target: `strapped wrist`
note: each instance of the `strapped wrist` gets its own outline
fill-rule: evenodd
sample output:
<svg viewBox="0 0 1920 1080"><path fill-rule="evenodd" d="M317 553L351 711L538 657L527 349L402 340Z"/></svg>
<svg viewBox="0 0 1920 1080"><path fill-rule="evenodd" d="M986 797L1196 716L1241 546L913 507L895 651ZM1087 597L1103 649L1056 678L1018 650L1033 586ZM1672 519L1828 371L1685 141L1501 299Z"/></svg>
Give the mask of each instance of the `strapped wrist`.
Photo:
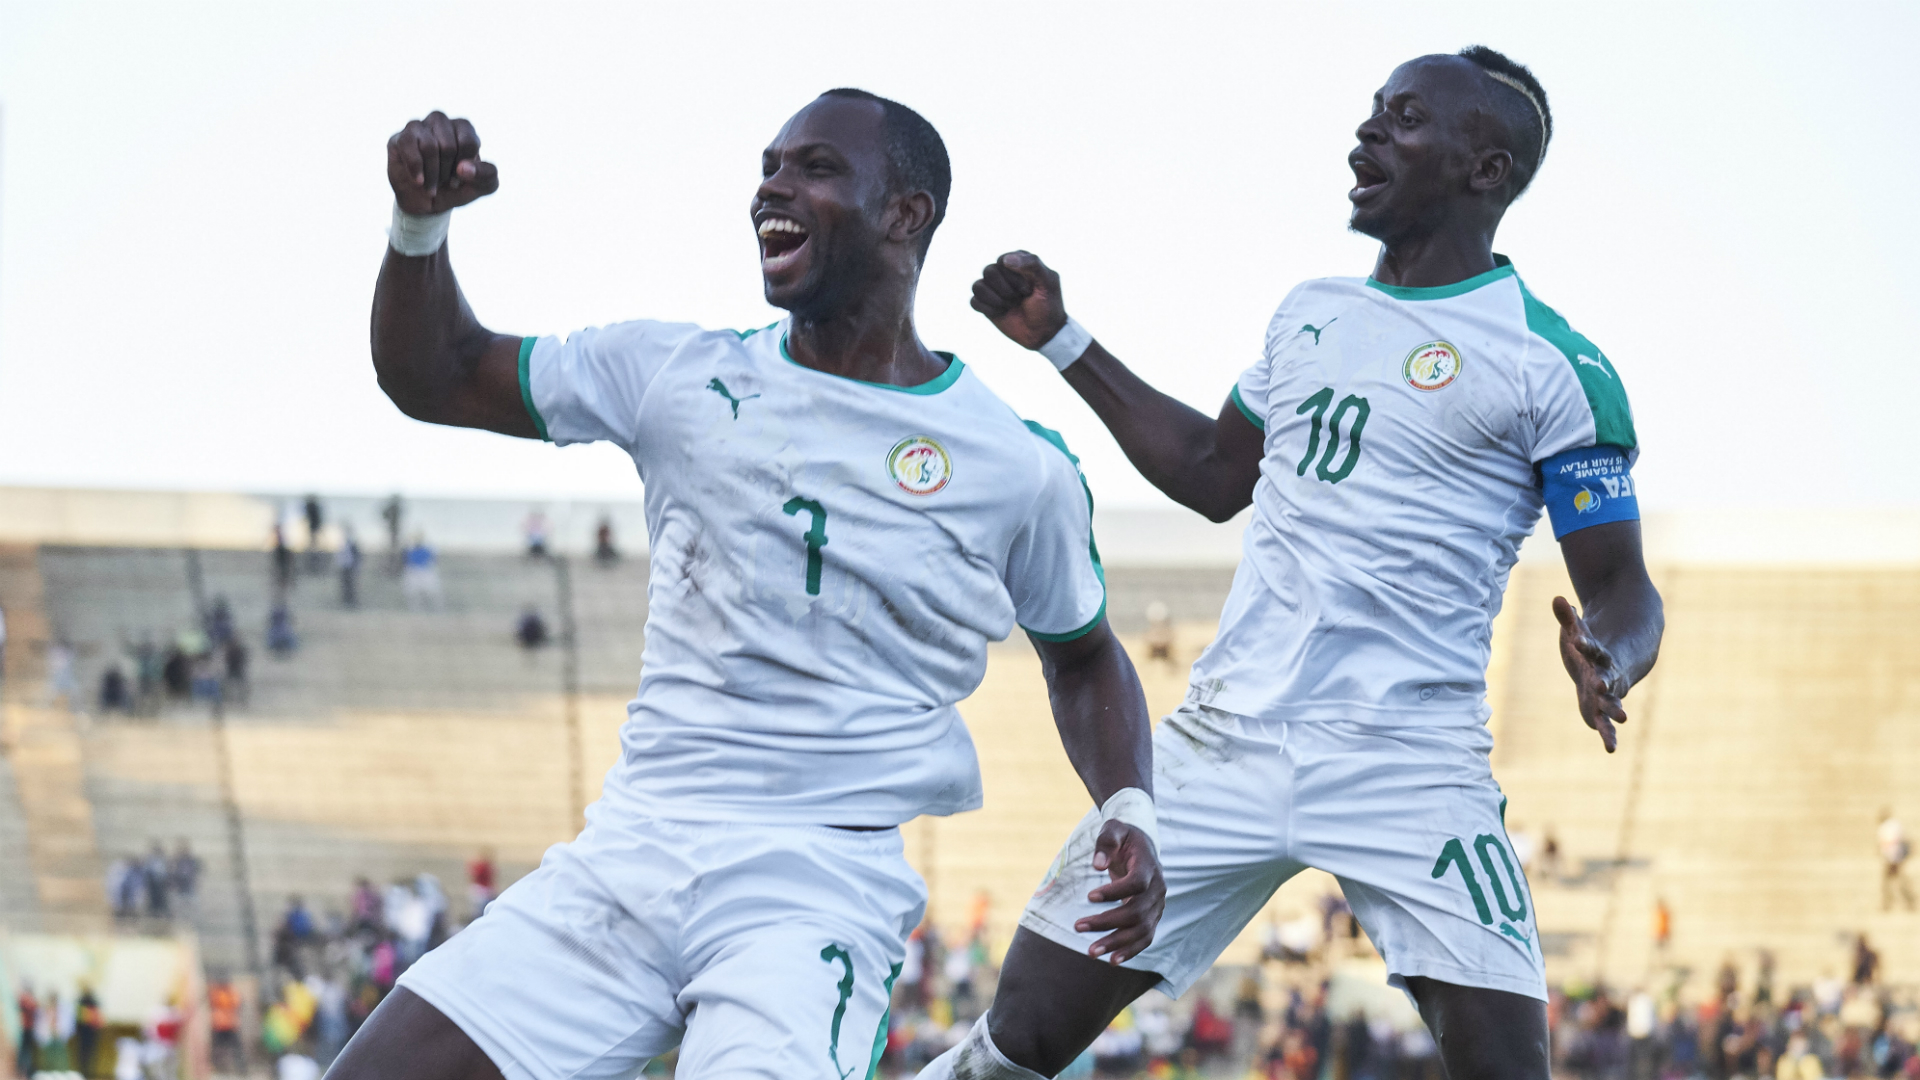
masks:
<svg viewBox="0 0 1920 1080"><path fill-rule="evenodd" d="M1094 339L1076 320L1069 316L1064 326L1051 338L1036 349L1054 365L1057 370L1063 371L1077 361L1091 345Z"/></svg>
<svg viewBox="0 0 1920 1080"><path fill-rule="evenodd" d="M1129 787L1113 793L1101 808L1102 821L1118 821L1136 828L1146 834L1153 842L1157 851L1159 845L1157 812L1151 795L1138 787Z"/></svg>
<svg viewBox="0 0 1920 1080"><path fill-rule="evenodd" d="M411 257L429 256L436 253L444 245L448 232L450 210L435 214L417 215L403 211L396 200L389 235L390 246L400 254Z"/></svg>

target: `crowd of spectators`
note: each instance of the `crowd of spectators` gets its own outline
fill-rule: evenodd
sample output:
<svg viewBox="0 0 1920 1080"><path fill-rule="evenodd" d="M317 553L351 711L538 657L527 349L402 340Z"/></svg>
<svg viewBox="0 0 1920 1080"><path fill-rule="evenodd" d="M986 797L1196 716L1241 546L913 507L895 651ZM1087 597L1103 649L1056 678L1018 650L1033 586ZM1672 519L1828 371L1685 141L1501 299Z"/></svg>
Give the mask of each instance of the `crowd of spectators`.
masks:
<svg viewBox="0 0 1920 1080"><path fill-rule="evenodd" d="M315 912L301 896L291 896L273 931L270 975L260 1022L261 1044L276 1063L276 1074L286 1080L320 1076L408 967L484 911L494 896L495 868L491 852L482 851L468 866L468 893L464 911L457 910L436 876L425 872L378 887L365 876L356 881L344 907ZM218 978L210 990L209 1006L215 1020L214 1065L219 1072L240 1073L242 1049L238 1034L222 1037L217 994L232 992L231 983Z"/></svg>
<svg viewBox="0 0 1920 1080"><path fill-rule="evenodd" d="M1589 1080L1731 1080L1735 1078L1802 1080L1843 1077L1920 1080L1920 1002L1911 990L1879 985L1877 955L1863 935L1854 942L1851 978L1826 977L1806 986L1782 989L1773 985L1771 957L1762 952L1754 985L1745 989L1731 960L1723 966L1703 1000L1689 1000L1683 978L1672 979L1661 993L1640 988L1621 997L1602 987L1556 988L1549 1004L1556 1072Z"/></svg>
<svg viewBox="0 0 1920 1080"><path fill-rule="evenodd" d="M170 856L159 840L153 840L147 855L129 854L116 859L107 868L105 890L115 918L123 923L144 919L192 921L196 913L203 863L185 839L180 839Z"/></svg>
<svg viewBox="0 0 1920 1080"><path fill-rule="evenodd" d="M101 715L156 716L165 702L244 702L249 695L250 651L236 625L230 602L220 595L196 624L175 632L162 644L149 633L137 639L122 638L117 654L108 660L101 672L96 702ZM278 643L271 623L267 634L270 646ZM63 663L71 667L71 649Z"/></svg>

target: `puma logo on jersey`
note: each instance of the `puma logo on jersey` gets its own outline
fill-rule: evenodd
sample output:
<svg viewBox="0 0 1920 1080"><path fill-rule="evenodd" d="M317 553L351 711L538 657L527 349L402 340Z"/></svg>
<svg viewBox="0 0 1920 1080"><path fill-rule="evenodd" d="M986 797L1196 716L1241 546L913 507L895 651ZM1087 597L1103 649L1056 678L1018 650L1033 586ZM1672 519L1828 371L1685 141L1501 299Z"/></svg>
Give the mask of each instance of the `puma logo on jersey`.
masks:
<svg viewBox="0 0 1920 1080"><path fill-rule="evenodd" d="M1314 337L1314 344L1318 346L1322 332L1334 322L1337 321L1337 316L1335 319L1331 319L1325 324L1317 328L1310 324L1305 325L1295 334L1311 332Z"/></svg>
<svg viewBox="0 0 1920 1080"><path fill-rule="evenodd" d="M1499 931L1502 935L1510 937L1521 942L1526 945L1531 953L1532 943L1529 936L1517 930L1508 923L1503 921L1499 926Z"/></svg>
<svg viewBox="0 0 1920 1080"><path fill-rule="evenodd" d="M737 419L740 405L746 401L761 397L758 393L748 395L743 398L737 398L732 395L726 386L719 378L715 377L707 385L707 389L712 390L727 400L731 407L733 419Z"/></svg>
<svg viewBox="0 0 1920 1080"><path fill-rule="evenodd" d="M1575 356L1578 364L1592 366L1597 368L1610 379L1613 377L1602 360L1587 356L1583 354Z"/></svg>

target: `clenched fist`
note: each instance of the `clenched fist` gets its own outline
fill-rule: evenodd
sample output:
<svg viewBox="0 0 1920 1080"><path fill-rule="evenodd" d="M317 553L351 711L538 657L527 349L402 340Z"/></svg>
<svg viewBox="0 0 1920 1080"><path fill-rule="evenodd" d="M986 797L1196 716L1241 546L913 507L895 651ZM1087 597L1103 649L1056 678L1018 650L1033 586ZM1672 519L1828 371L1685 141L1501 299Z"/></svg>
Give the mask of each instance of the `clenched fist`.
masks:
<svg viewBox="0 0 1920 1080"><path fill-rule="evenodd" d="M479 158L480 141L472 124L464 119L451 119L437 109L422 120L412 121L389 139L387 173L401 210L416 215L435 214L463 206L496 191L499 185L497 167Z"/></svg>
<svg viewBox="0 0 1920 1080"><path fill-rule="evenodd" d="M1050 340L1066 325L1067 319L1061 292L1059 275L1031 253L1015 250L984 268L981 279L973 286L972 307L988 317L1002 333L1025 348L1036 349Z"/></svg>

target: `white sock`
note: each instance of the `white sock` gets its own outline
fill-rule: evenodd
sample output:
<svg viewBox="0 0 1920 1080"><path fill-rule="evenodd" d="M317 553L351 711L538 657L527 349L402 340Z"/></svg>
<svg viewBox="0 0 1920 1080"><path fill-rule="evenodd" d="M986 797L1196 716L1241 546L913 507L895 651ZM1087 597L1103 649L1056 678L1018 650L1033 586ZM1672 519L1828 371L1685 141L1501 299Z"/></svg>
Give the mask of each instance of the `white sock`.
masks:
<svg viewBox="0 0 1920 1080"><path fill-rule="evenodd" d="M1040 1074L1017 1065L1008 1060L993 1043L988 1030L988 1014L983 1014L960 1043L928 1064L917 1076L915 1080L1049 1080Z"/></svg>

